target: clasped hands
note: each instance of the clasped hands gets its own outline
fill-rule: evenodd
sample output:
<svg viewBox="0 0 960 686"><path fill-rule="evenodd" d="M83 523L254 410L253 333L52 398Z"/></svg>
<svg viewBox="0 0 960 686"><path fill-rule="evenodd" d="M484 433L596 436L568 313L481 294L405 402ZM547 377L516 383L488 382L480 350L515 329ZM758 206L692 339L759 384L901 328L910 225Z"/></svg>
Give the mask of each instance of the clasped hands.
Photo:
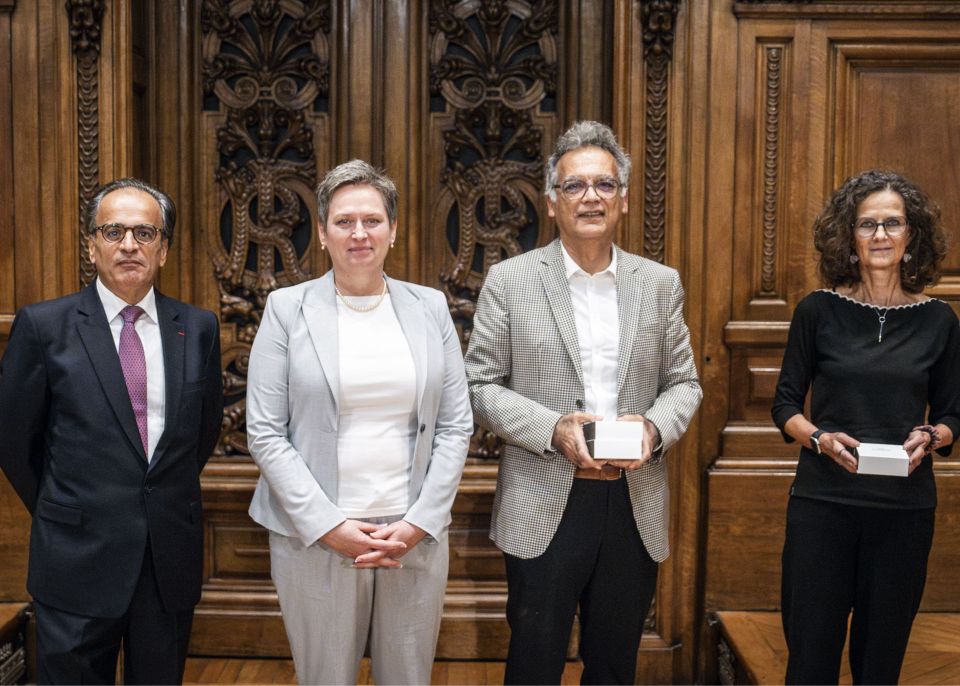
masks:
<svg viewBox="0 0 960 686"><path fill-rule="evenodd" d="M851 437L843 432L825 432L819 436L820 452L833 460L849 473L857 473L858 461L853 452L860 445L860 441ZM914 430L910 432L903 446L909 457L908 475L921 463L931 439L930 435L923 431Z"/></svg>
<svg viewBox="0 0 960 686"><path fill-rule="evenodd" d="M584 423L602 420L602 417L583 412L573 412L560 418L553 431L552 446L578 468L599 469L606 464L629 471L636 470L648 461L653 453L653 448L659 441L659 432L654 424L640 415L621 415L617 421L631 421L644 422L645 426L641 458L637 460L595 460L590 456L582 428Z"/></svg>
<svg viewBox="0 0 960 686"><path fill-rule="evenodd" d="M347 519L321 537L321 541L339 554L352 559L354 568L366 569L379 567L394 568L402 567L401 557L414 547L426 536L426 532L418 527L402 519L389 524L379 524L350 519Z"/></svg>

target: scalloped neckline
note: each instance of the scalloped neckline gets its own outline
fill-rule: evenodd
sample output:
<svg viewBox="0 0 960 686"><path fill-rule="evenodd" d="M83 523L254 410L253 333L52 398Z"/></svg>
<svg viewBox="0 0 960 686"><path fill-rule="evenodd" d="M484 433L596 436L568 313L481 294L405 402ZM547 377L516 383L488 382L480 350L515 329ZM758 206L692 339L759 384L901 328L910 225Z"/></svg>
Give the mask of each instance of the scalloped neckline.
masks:
<svg viewBox="0 0 960 686"><path fill-rule="evenodd" d="M929 296L928 299L906 304L885 307L862 302L855 299L849 296L842 294L830 289L822 288L817 291L832 294L842 299L850 302L870 309L887 311L894 310L909 309L939 300Z"/></svg>

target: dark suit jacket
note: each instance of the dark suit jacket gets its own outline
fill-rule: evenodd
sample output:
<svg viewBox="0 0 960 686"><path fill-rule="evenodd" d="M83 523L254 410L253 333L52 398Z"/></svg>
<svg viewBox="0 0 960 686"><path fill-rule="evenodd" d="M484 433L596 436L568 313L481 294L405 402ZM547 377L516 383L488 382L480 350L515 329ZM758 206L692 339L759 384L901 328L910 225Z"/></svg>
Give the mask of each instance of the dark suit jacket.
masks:
<svg viewBox="0 0 960 686"><path fill-rule="evenodd" d="M142 564L148 537L160 593L167 611L192 609L200 597L203 542L199 473L216 442L221 422L222 397L218 319L212 314L156 293L166 382L165 428L151 462L147 464L113 338L94 283L79 293L25 307L17 314L0 368L0 466L33 516L27 589L37 601L70 612L95 617L119 617L128 607Z"/></svg>

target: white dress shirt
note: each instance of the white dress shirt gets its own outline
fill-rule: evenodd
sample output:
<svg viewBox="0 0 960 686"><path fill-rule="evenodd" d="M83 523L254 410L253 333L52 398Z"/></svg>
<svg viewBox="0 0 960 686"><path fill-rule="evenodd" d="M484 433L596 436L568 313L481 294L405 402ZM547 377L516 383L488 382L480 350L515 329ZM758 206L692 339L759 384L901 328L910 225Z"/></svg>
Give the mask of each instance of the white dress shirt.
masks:
<svg viewBox="0 0 960 686"><path fill-rule="evenodd" d="M339 476L337 505L348 518L371 518L405 514L408 508L409 472L417 434L417 379L413 356L388 294L375 310L364 312L352 311L338 299L338 341L340 381L337 450ZM372 305L380 296L349 297L351 303L361 306Z"/></svg>
<svg viewBox="0 0 960 686"><path fill-rule="evenodd" d="M612 249L612 258L607 268L593 275L588 274L580 268L566 250L561 241L561 249L570 290L579 344L585 391L585 411L602 417L607 420L615 420L618 415L618 394L617 390L619 335L619 317L616 282L617 256L616 251Z"/></svg>
<svg viewBox="0 0 960 686"><path fill-rule="evenodd" d="M147 371L148 437L147 461L151 461L156 447L163 432L165 423L165 372L162 343L157 312L155 290L151 287L145 297L135 304L144 310L144 314L136 320L135 328L143 347ZM114 342L119 354L120 335L123 327L123 318L120 313L129 304L110 291L98 278L97 282L97 290L109 324Z"/></svg>

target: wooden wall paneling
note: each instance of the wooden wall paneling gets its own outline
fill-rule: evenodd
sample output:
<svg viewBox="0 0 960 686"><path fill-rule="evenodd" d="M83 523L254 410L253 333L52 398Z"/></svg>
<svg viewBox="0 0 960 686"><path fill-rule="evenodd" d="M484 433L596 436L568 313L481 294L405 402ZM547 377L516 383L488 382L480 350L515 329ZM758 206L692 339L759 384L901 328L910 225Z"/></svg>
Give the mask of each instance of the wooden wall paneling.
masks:
<svg viewBox="0 0 960 686"><path fill-rule="evenodd" d="M336 98L332 99L333 115L336 122L336 154L332 161L333 165L355 158L363 159L377 166L383 166L384 123L386 115L384 98L384 20L385 4L376 0L338 0L336 27L336 79L335 88Z"/></svg>
<svg viewBox="0 0 960 686"><path fill-rule="evenodd" d="M206 556L203 594L196 615L190 651L196 654L289 656L275 591L269 581L268 533L250 520L247 511L259 473L247 454L245 426L246 372L250 349L268 294L275 288L294 284L325 272L328 266L316 239L316 204L314 192L318 176L330 168L334 146L331 118L332 41L338 6L329 0L306 0L276 5L270 13L248 3L228 4L198 0L187 4L176 22L157 22L164 32L177 31L183 48L181 57L169 66L178 76L160 82L161 93L176 86L184 92L176 105L157 110L161 140L179 141L180 159L194 159L193 192L182 178L179 186L193 199L194 288L201 304L213 305L220 317L226 406L220 444L201 477L205 512ZM174 155L159 158L159 172L175 178ZM203 84L200 98L188 93L195 83ZM182 116L197 123L184 125L169 119Z"/></svg>
<svg viewBox="0 0 960 686"><path fill-rule="evenodd" d="M15 0L4 0L0 5L0 195L6 199L0 210L0 356L3 352L15 310L15 283L16 279L14 246L15 226L13 140L14 136L12 114L12 50L11 15L15 6Z"/></svg>
<svg viewBox="0 0 960 686"><path fill-rule="evenodd" d="M779 561L789 484L792 480L798 447L784 443L768 418L770 398L793 307L800 298L819 285L810 225L834 187L850 174L873 165L899 166L945 198L945 213L956 200L957 125L950 113L956 106L957 6L944 3L735 3L732 7L741 54L737 119L737 151L752 147L736 164L736 232L747 224L751 230L748 249L735 248L734 278L749 273L750 278L733 286L733 317L722 327L729 352L728 413L723 419L719 455L708 475L705 606L711 608L774 609L779 608ZM767 161L760 148L768 143L758 77L771 70L756 59L755 48L786 34L791 35L792 87L789 74L781 98L793 123L783 130L786 160L786 202L790 212L779 216L774 234L778 251L783 247L787 254L774 263L779 304L757 303L757 265L762 286L764 231L765 185L761 180ZM941 502L923 609L941 611L955 609L956 566L960 549L947 532L955 526L956 462L941 459L937 467ZM944 284L933 291L954 298L953 269L949 265Z"/></svg>
<svg viewBox="0 0 960 686"><path fill-rule="evenodd" d="M427 145L423 135L425 115L429 107L427 92L428 57L427 38L427 6L425 0L406 0L383 4L382 35L391 37L383 41L381 74L384 110L382 153L384 167L397 184L399 195L397 244L389 253L386 268L388 273L410 281L436 287L439 283L439 266L425 265L423 258L429 244L443 241L443 236L433 234L434 227L425 219L429 216L428 191L429 182L425 166Z"/></svg>
<svg viewBox="0 0 960 686"><path fill-rule="evenodd" d="M617 45L625 44L619 32L632 29L630 25L614 22L614 15L623 14L627 4L618 0L570 0L559 3L561 33L563 37L559 56L560 82L557 106L562 116L562 128L566 127L579 120L596 120L612 124L615 74L627 74L632 64L614 57ZM621 66L617 71L612 68L615 63ZM552 140L547 143L552 148Z"/></svg>
<svg viewBox="0 0 960 686"><path fill-rule="evenodd" d="M833 123L836 144L832 178L835 185L859 170L875 167L886 167L900 171L920 185L941 206L944 225L954 247L960 234L960 172L956 159L960 144L960 121L956 116L960 103L960 20L951 23L940 22L934 32L925 24L900 26L895 37L886 35L867 24L854 27L833 26L825 27L830 43L829 59L835 70L831 82L836 89L834 97L838 105ZM937 295L956 303L960 302L960 252L951 250L944 264L944 279L936 290Z"/></svg>
<svg viewBox="0 0 960 686"><path fill-rule="evenodd" d="M780 574L780 558L782 550L787 500L793 473L793 468L786 470L714 470L708 476L710 515L707 521L706 558L709 580L705 590L705 605L707 609L779 610Z"/></svg>

